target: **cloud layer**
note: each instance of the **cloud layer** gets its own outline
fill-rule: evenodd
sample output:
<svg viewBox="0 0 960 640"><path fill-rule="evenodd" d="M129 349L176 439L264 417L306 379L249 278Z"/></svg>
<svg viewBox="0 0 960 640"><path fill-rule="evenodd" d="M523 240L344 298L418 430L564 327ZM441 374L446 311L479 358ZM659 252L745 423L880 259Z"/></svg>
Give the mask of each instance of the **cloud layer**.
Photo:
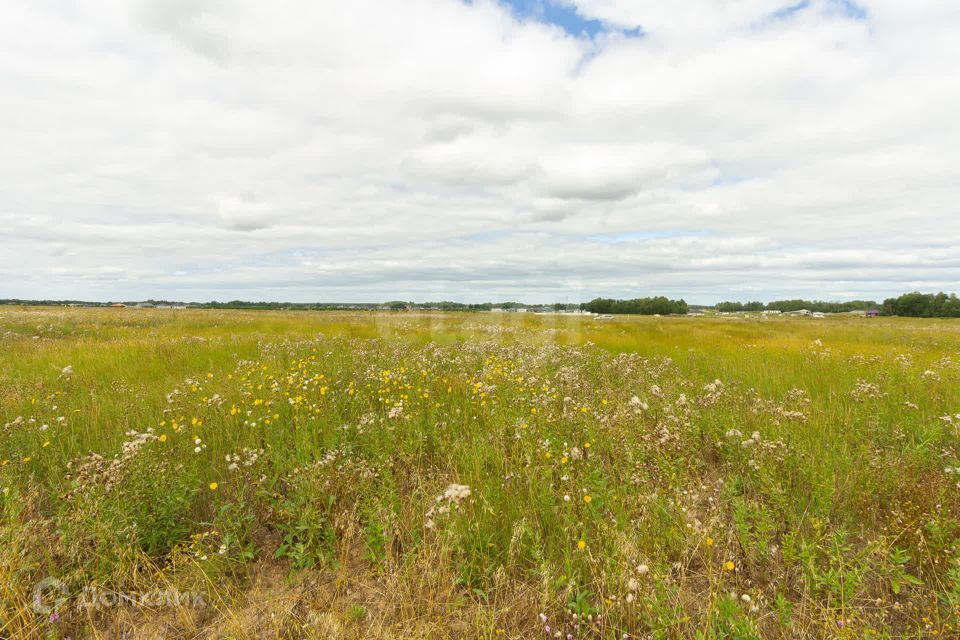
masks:
<svg viewBox="0 0 960 640"><path fill-rule="evenodd" d="M960 3L933 0L812 0L796 3L770 1L558 0L539 11L489 0L355 0L349 3L234 0L114 0L96 3L17 0L0 20L0 135L6 152L0 155L0 297L342 300L426 299L551 301L664 294L704 303L729 298L882 297L914 289L960 290L960 130L955 123L960 96Z"/></svg>

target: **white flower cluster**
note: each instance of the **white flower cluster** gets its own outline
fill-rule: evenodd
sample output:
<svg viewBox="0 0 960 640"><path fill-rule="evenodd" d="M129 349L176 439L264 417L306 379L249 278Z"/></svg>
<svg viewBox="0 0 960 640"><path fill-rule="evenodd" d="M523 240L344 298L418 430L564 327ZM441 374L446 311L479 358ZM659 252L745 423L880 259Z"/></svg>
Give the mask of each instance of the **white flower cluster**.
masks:
<svg viewBox="0 0 960 640"><path fill-rule="evenodd" d="M244 448L240 454L226 454L225 459L228 464L228 471L236 471L240 466L249 467L253 466L264 452L263 448L259 449Z"/></svg>
<svg viewBox="0 0 960 640"><path fill-rule="evenodd" d="M427 512L425 526L429 529L435 528L434 516L445 515L458 506L460 502L470 497L472 489L468 486L454 483L449 485L443 493L436 498L436 504L431 507Z"/></svg>

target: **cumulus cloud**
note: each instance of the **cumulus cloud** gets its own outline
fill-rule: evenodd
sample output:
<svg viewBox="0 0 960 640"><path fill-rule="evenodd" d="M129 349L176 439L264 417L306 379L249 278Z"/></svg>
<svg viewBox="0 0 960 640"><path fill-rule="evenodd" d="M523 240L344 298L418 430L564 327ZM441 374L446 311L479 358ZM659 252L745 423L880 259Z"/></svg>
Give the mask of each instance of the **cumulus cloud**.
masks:
<svg viewBox="0 0 960 640"><path fill-rule="evenodd" d="M960 131L952 124L960 97L960 5L934 0L806 0L801 2L700 0L681 4L656 0L541 0L565 12L519 11L515 1L409 0L326 3L238 0L110 0L94 4L15 0L0 23L0 135L6 151L0 158L0 297L344 300L513 298L535 301L666 294L701 303L736 297L882 297L917 288L956 290L960 284Z"/></svg>

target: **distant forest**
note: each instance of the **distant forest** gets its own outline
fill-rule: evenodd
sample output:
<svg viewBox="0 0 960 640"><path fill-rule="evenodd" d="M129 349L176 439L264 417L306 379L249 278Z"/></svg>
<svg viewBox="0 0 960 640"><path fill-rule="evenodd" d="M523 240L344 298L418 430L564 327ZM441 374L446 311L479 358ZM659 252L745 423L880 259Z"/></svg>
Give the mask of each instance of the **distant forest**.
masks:
<svg viewBox="0 0 960 640"><path fill-rule="evenodd" d="M398 300L381 303L308 303L240 301L189 303L162 300L126 301L122 303L128 306L184 307L209 309L314 310L394 310L488 311L492 309L542 311L571 311L580 310L600 314L665 315L685 315L691 308L683 299L674 300L661 296L630 299L596 298L586 303L557 303L545 305L532 305L519 302L483 303L470 304L450 301L418 303ZM730 301L718 303L712 308L719 312L798 311L804 309L814 312L837 313L878 309L883 315L915 317L939 317L960 318L960 299L956 294L912 292L884 300L882 304L869 300L838 302L796 299L774 301L767 303L756 301L746 303ZM112 302L94 302L75 300L46 300L0 299L0 304L32 306L75 306L98 307L110 306ZM694 310L706 310L712 307L694 305Z"/></svg>
<svg viewBox="0 0 960 640"><path fill-rule="evenodd" d="M769 303L755 302L742 303L738 302L722 302L716 305L716 310L722 312L760 311L767 310L772 310L784 312L798 311L804 309L815 312L830 313L839 313L859 310L863 311L880 308L877 302L860 300L856 301L842 302L812 301L797 299L774 301Z"/></svg>
<svg viewBox="0 0 960 640"><path fill-rule="evenodd" d="M597 298L581 305L582 309L593 313L608 314L665 315L674 314L688 314L688 305L683 299L677 300L671 300L662 296L643 298L621 300L605 298Z"/></svg>
<svg viewBox="0 0 960 640"><path fill-rule="evenodd" d="M882 307L882 312L886 315L891 315L915 317L960 317L960 300L955 293L947 294L942 292L935 294L926 294L914 292L885 300Z"/></svg>
<svg viewBox="0 0 960 640"><path fill-rule="evenodd" d="M875 301L861 300L842 302L811 301L805 300L784 300L767 303L757 302L721 302L714 307L719 312L732 312L774 310L785 312L796 311L806 309L814 312L837 313L878 309L883 315L913 317L960 317L960 299L953 293L926 294L918 292L912 292L893 298L886 299L881 305Z"/></svg>

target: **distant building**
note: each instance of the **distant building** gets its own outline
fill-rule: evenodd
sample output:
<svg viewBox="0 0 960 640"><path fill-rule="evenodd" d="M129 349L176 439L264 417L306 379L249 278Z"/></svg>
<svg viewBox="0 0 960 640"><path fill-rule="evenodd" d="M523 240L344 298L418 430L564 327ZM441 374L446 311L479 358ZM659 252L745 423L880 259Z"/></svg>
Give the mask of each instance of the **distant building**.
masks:
<svg viewBox="0 0 960 640"><path fill-rule="evenodd" d="M881 314L880 310L876 309L870 309L866 311L866 316L869 317L876 317L881 315Z"/></svg>
<svg viewBox="0 0 960 640"><path fill-rule="evenodd" d="M112 308L125 308L126 306L125 304L121 303L114 303L110 305L108 305Z"/></svg>

